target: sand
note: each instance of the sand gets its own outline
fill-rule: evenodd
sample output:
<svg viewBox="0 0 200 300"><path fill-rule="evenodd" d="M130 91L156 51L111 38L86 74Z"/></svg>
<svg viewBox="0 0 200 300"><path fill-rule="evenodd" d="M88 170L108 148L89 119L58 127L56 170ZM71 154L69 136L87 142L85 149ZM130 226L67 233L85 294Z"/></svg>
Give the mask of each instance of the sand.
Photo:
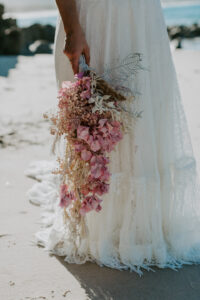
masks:
<svg viewBox="0 0 200 300"><path fill-rule="evenodd" d="M83 265L65 264L62 259L51 256L41 248L34 245L34 233L39 229L40 209L30 204L26 197L26 192L34 182L29 178L25 177L24 172L32 161L47 159L51 159L50 150L51 138L48 131L48 123L43 120L42 115L47 109L55 104L56 92L53 65L53 57L49 55L40 55L33 57L8 57L5 65L5 58L0 58L0 74L5 76L8 72L8 77L0 77L0 190L1 194L0 209L0 300L6 300L71 299L75 300L98 299L120 300L127 299L156 300L173 299L177 300L192 299L196 300L200 298L200 266L185 266L177 272L167 269L155 269L156 272L145 272L141 279L137 274L126 271L116 270L90 263ZM200 52L178 50L173 53L185 109L195 154L199 169L200 163L200 129L199 104L200 86L199 82L200 72ZM8 70L12 66L17 68Z"/></svg>

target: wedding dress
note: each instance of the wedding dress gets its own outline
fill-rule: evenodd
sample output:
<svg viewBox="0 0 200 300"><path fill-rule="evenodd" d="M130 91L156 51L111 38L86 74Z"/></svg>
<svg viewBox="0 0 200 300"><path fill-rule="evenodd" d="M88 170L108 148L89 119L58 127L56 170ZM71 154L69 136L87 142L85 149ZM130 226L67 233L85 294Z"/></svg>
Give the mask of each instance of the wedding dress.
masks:
<svg viewBox="0 0 200 300"><path fill-rule="evenodd" d="M109 193L103 198L102 210L98 212L92 211L85 216L89 234L78 242L74 244L73 235L69 225L63 221L63 212L59 205L59 176L51 174L57 163L53 161L44 161L33 163L26 174L41 181L34 185L28 193L30 201L41 205L43 225L40 232L36 234L37 242L44 246L48 251L64 257L66 262L73 263L83 263L87 261L92 261L102 266L106 266L118 269L128 269L142 274L142 268L148 269L152 266L176 268L186 263L200 263L200 193L197 168L182 102L179 91L176 74L170 50L168 37L159 0L77 0L77 7L81 24L90 47L91 57L91 66L98 72L103 72L107 65L111 67L118 59L122 59L131 53L141 53L144 70L140 71L128 84L136 93L134 104L139 111L143 111L142 117L118 145L116 151L112 153L110 170L112 174ZM73 80L73 73L69 61L62 51L65 37L63 23L59 17L55 40L55 64L58 87L63 80Z"/></svg>

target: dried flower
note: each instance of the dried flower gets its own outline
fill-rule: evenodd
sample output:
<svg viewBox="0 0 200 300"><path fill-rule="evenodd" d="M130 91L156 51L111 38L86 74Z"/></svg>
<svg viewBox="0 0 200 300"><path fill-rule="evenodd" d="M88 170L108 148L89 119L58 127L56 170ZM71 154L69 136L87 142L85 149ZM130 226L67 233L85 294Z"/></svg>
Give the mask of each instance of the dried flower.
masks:
<svg viewBox="0 0 200 300"><path fill-rule="evenodd" d="M103 201L97 196L102 196L109 191L109 181L111 175L108 168L109 160L107 153L111 152L119 141L123 138L123 123L119 119L119 114L123 112L118 102L126 99L103 81L98 79L95 73L91 71L86 73L82 72L75 75L75 82L68 81L64 81L58 95L59 102L58 105L58 111L56 115L51 116L52 127L50 132L56 137L63 136L66 140L66 150L65 157L59 160L60 168L57 173L61 174L62 181L63 183L60 188L60 206L64 208L70 207L74 205L74 211L79 210L79 214L83 216L94 209L98 213L103 207L99 204ZM69 183L66 186L65 182Z"/></svg>
<svg viewBox="0 0 200 300"><path fill-rule="evenodd" d="M64 185L61 185L60 190L60 206L63 207L67 207L71 204L73 200L76 200L76 198L73 192L68 192L68 186L66 184L62 184Z"/></svg>

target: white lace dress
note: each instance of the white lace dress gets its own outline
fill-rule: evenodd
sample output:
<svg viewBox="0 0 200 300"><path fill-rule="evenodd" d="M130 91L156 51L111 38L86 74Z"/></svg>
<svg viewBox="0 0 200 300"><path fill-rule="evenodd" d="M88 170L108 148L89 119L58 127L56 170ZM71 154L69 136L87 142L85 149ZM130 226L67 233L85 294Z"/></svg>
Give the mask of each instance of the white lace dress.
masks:
<svg viewBox="0 0 200 300"><path fill-rule="evenodd" d="M139 72L135 78L127 84L137 92L135 102L137 109L143 111L142 118L138 120L135 128L129 132L119 144L111 159L111 171L112 175L109 193L104 197L103 208L99 213L93 211L85 215L89 233L87 237L75 242L70 228L70 224L64 223L62 208L58 207L59 199L59 178L50 172L55 168L55 161L43 161L31 165L26 174L37 177L41 182L34 185L28 194L30 201L41 205L43 213L43 224L40 232L36 234L37 241L50 251L58 255L64 256L66 261L70 263L83 263L90 260L99 264L119 269L128 269L141 273L142 268L148 268L155 265L161 268L166 267L176 268L185 263L200 263L200 196L197 169L186 119L181 100L174 65L172 60L166 28L159 0L78 0L77 4L81 24L85 32L91 52L91 66L101 73L107 65L111 66L117 59L126 57L128 54L137 52L143 55L143 65L147 70ZM74 76L69 62L62 52L65 36L62 22L59 18L56 34L55 45L55 62L58 85L64 80L71 80Z"/></svg>

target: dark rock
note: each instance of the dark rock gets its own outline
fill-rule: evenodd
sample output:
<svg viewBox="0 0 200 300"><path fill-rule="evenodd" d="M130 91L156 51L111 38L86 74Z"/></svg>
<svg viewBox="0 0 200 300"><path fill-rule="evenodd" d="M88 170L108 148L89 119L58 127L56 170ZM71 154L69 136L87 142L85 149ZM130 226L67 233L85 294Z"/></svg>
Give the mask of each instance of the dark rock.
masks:
<svg viewBox="0 0 200 300"><path fill-rule="evenodd" d="M180 25L182 26L176 26L168 27L168 33L171 40L181 38L189 38L200 37L200 26L198 24L194 24L191 26L186 26Z"/></svg>
<svg viewBox="0 0 200 300"><path fill-rule="evenodd" d="M9 55L15 55L20 53L21 45L21 35L20 30L21 29L17 28L16 20L9 18L7 19L3 19L4 10L4 6L0 3L0 54Z"/></svg>
<svg viewBox="0 0 200 300"><path fill-rule="evenodd" d="M44 35L44 39L50 42L51 43L55 42L54 41L55 31L55 27L51 25L45 25L44 27L43 25Z"/></svg>
<svg viewBox="0 0 200 300"><path fill-rule="evenodd" d="M9 18L5 19L1 19L0 21L1 27L2 25L4 29L7 29L11 27L17 27L17 23L15 19Z"/></svg>
<svg viewBox="0 0 200 300"><path fill-rule="evenodd" d="M30 26L26 28L22 28L22 53L26 53L28 50L30 45L39 40L45 41L49 43L53 43L54 41L55 29L53 26L49 25L33 24L35 25Z"/></svg>
<svg viewBox="0 0 200 300"><path fill-rule="evenodd" d="M34 24L26 28L20 28L18 27L15 19L8 18L6 19L3 18L4 11L4 6L0 3L0 54L5 55L11 55L22 54L29 55L33 53L52 53L52 49L50 44L54 42L55 29L53 26L49 25ZM29 50L33 48L35 50Z"/></svg>
<svg viewBox="0 0 200 300"><path fill-rule="evenodd" d="M178 38L177 43L176 49L182 49L182 38Z"/></svg>
<svg viewBox="0 0 200 300"><path fill-rule="evenodd" d="M37 40L45 40L51 43L53 43L54 39L55 29L53 26L49 25L48 25L35 24L23 29L22 30L22 34L27 43L32 43Z"/></svg>
<svg viewBox="0 0 200 300"><path fill-rule="evenodd" d="M3 39L2 40L3 44L1 46L1 50L2 54L7 55L17 55L20 53L21 47L21 38L20 29L13 27L10 28L5 30Z"/></svg>
<svg viewBox="0 0 200 300"><path fill-rule="evenodd" d="M43 39L42 34L42 26L39 24L35 24L31 26L26 28L22 28L22 49L27 49L31 44L37 40L39 40Z"/></svg>
<svg viewBox="0 0 200 300"><path fill-rule="evenodd" d="M193 26L191 28L191 37L200 37L200 26L197 24L193 24Z"/></svg>
<svg viewBox="0 0 200 300"><path fill-rule="evenodd" d="M52 49L51 45L48 41L42 40L38 40L34 42L34 43L29 46L29 50L34 54L42 54L47 53L45 54L50 54L52 53Z"/></svg>
<svg viewBox="0 0 200 300"><path fill-rule="evenodd" d="M0 4L0 19L2 19L4 12L5 14L5 9L3 4Z"/></svg>

